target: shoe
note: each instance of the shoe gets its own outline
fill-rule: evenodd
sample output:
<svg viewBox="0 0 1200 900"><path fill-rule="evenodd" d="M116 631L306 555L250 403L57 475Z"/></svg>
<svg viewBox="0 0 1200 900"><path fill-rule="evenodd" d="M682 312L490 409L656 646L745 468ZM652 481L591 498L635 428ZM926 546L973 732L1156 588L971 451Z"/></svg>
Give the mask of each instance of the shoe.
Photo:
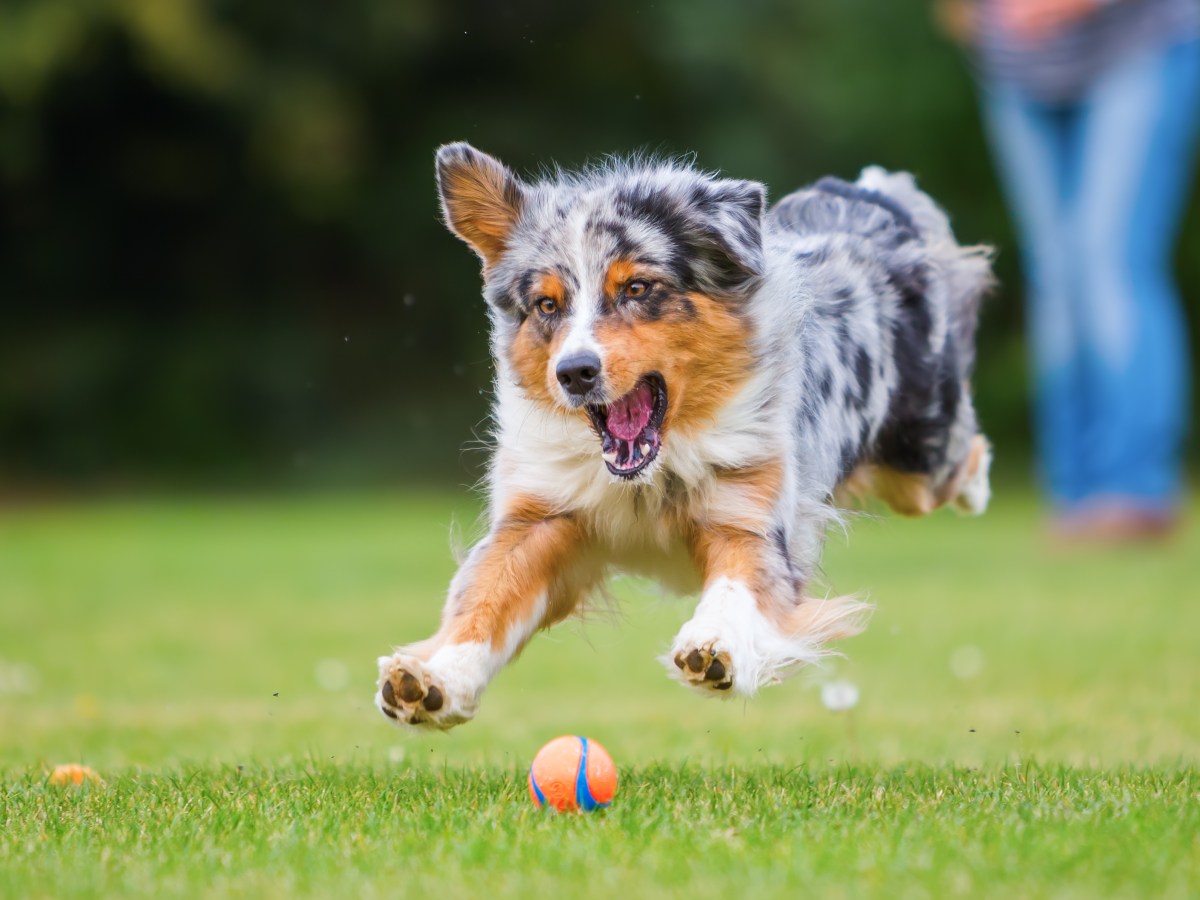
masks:
<svg viewBox="0 0 1200 900"><path fill-rule="evenodd" d="M1050 537L1057 544L1066 546L1091 544L1108 545L1158 543L1169 540L1182 526L1182 518L1177 508L1153 507L1134 499L1119 497L1101 497L1087 500L1053 519L1049 528Z"/></svg>

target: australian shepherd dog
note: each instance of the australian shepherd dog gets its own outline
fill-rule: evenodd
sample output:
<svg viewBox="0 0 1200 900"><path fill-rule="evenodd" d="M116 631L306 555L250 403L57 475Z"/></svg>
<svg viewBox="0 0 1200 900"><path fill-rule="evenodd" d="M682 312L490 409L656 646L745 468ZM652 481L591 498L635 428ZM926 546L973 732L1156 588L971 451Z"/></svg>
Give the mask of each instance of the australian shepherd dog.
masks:
<svg viewBox="0 0 1200 900"><path fill-rule="evenodd" d="M537 631L571 616L613 571L650 576L674 592L699 594L699 604L662 659L671 677L705 696L748 695L830 652L827 643L860 632L868 608L856 599L810 597L826 529L855 497L873 496L905 515L923 515L943 505L978 514L988 503L990 446L979 430L969 390L978 306L991 281L988 248L959 246L944 214L907 174L867 168L855 184L827 177L768 206L764 184L715 177L678 161L632 159L530 182L464 142L437 152L437 183L447 226L480 257L495 367L494 448L487 477L489 529L453 578L437 634L379 659L377 706L398 724L443 730L473 718L486 685Z"/></svg>

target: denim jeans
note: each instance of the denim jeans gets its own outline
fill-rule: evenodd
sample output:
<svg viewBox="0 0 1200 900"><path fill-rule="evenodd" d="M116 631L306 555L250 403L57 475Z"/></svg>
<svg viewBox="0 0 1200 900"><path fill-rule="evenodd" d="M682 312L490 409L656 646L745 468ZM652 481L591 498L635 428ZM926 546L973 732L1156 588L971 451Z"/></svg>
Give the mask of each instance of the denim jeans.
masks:
<svg viewBox="0 0 1200 900"><path fill-rule="evenodd" d="M1172 509L1181 489L1181 453L1190 404L1188 347L1181 301L1172 273L1172 255L1189 188L1200 109L1200 41L1193 40L1138 55L1113 66L1082 96L1069 104L1045 105L1010 87L988 86L983 91L984 118L1007 196L1018 227L1027 286L1027 316L1032 340L1038 465L1054 503L1065 511L1098 497L1116 498L1151 511Z"/></svg>

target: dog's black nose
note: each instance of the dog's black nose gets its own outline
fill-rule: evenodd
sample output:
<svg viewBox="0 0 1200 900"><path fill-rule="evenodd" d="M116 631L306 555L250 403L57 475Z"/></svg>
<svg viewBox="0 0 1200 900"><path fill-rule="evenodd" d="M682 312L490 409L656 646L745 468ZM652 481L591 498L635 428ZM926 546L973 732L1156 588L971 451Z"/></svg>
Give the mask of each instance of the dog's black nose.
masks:
<svg viewBox="0 0 1200 900"><path fill-rule="evenodd" d="M589 392L597 383L601 367L601 361L593 352L583 352L561 359L556 366L557 380L568 393L580 396Z"/></svg>

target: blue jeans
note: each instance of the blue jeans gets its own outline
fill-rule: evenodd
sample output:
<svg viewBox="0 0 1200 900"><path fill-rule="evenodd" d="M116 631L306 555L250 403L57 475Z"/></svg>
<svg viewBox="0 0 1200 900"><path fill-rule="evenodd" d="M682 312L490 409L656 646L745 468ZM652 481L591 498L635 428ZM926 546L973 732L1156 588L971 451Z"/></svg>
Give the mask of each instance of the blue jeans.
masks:
<svg viewBox="0 0 1200 900"><path fill-rule="evenodd" d="M1197 122L1200 117L1200 41L1193 40L1138 55L1113 67L1080 98L1066 105L1044 105L1010 87L986 87L983 98L985 121L1002 180L1018 226L1026 278L1035 390L1035 419L1039 465L1054 503L1065 511L1096 498L1116 498L1151 511L1168 511L1177 503L1181 485L1181 453L1190 405L1188 347L1180 298L1172 274L1172 254L1188 192Z"/></svg>

